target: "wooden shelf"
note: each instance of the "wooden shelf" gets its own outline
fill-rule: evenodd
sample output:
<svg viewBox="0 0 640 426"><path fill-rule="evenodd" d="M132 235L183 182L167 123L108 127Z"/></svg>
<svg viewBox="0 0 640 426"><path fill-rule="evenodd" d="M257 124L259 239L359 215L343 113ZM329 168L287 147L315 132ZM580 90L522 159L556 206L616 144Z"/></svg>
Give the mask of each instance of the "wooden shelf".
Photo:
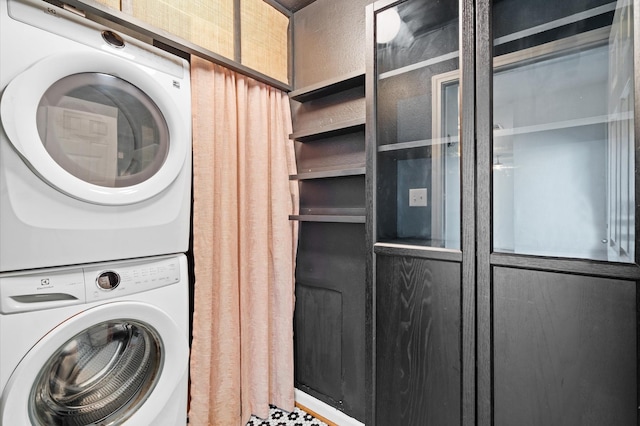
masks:
<svg viewBox="0 0 640 426"><path fill-rule="evenodd" d="M599 124L603 124L616 121L633 119L631 111L622 113L612 114L581 118L519 127L513 128L499 128L494 130L494 138L549 131L580 127ZM458 142L458 137L452 137L443 139L430 139L386 144L378 146L377 152L392 152L423 148L433 145Z"/></svg>
<svg viewBox="0 0 640 426"><path fill-rule="evenodd" d="M301 207L298 214L301 215L319 215L342 216L365 216L366 212L366 207Z"/></svg>
<svg viewBox="0 0 640 426"><path fill-rule="evenodd" d="M289 139L304 142L327 138L364 130L365 122L365 118L364 117L337 123L334 123L314 129L295 132L289 135Z"/></svg>
<svg viewBox="0 0 640 426"><path fill-rule="evenodd" d="M329 178L350 176L363 175L365 174L366 168L364 165L353 165L345 168L337 169L322 170L299 173L295 175L290 175L289 180L301 180L316 179Z"/></svg>
<svg viewBox="0 0 640 426"><path fill-rule="evenodd" d="M498 129L494 129L494 138L524 134L557 130L593 125L609 123L614 121L629 120L633 118L632 113L628 111L620 113L574 119L555 122L551 122L514 128Z"/></svg>
<svg viewBox="0 0 640 426"><path fill-rule="evenodd" d="M495 138L549 131L559 130L607 123L624 120L631 120L633 116L631 112L627 111L621 113L579 118L554 122L550 122L513 128L498 128L494 130L493 134ZM417 149L439 144L452 143L458 143L458 137L451 137L449 138L420 140L379 145L376 151L381 152L390 152Z"/></svg>
<svg viewBox="0 0 640 426"><path fill-rule="evenodd" d="M365 223L366 217L364 216L338 215L290 215L289 218L291 220L314 222L343 223Z"/></svg>
<svg viewBox="0 0 640 426"><path fill-rule="evenodd" d="M378 152L384 152L399 151L425 147L435 145L441 144L456 143L458 142L458 136L446 138L420 140L381 145L377 148Z"/></svg>
<svg viewBox="0 0 640 426"><path fill-rule="evenodd" d="M353 88L364 85L365 81L365 74L363 70L358 70L358 71L341 76L337 78L331 79L290 92L289 95L290 99L300 102L307 102L347 90Z"/></svg>
<svg viewBox="0 0 640 426"><path fill-rule="evenodd" d="M389 78L401 75L433 65L455 59L459 57L459 51L455 51L443 55L402 67L381 73L378 77L379 80L383 80Z"/></svg>
<svg viewBox="0 0 640 426"><path fill-rule="evenodd" d="M397 256L407 256L411 257L433 259L447 261L458 262L462 262L462 253L460 250L435 247L431 247L429 241L425 240L406 240L400 239L395 241L383 242L378 242L374 244L374 251L376 254Z"/></svg>

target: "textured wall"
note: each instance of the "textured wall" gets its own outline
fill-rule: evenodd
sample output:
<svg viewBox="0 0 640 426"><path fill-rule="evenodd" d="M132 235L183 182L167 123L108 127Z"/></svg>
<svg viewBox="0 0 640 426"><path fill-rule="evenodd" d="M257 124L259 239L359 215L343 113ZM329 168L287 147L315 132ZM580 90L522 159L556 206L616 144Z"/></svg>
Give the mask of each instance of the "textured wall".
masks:
<svg viewBox="0 0 640 426"><path fill-rule="evenodd" d="M365 68L365 7L374 0L318 0L294 14L294 87L299 88L307 86Z"/></svg>

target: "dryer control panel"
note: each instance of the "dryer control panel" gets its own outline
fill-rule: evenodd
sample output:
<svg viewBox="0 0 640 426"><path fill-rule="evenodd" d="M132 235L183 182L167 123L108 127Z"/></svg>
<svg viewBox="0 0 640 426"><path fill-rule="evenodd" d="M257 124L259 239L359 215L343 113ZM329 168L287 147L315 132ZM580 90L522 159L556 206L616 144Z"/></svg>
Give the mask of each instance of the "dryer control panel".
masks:
<svg viewBox="0 0 640 426"><path fill-rule="evenodd" d="M151 290L180 282L180 256L166 256L127 261L90 264L76 267L43 269L39 270L0 274L0 314L8 314L47 309L79 304L97 302Z"/></svg>

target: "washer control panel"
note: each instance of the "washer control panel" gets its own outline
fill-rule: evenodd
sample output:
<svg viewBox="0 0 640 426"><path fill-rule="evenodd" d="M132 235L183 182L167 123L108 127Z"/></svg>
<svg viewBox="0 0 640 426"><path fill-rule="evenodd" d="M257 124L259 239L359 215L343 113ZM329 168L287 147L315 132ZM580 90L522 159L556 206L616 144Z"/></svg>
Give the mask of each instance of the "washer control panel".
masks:
<svg viewBox="0 0 640 426"><path fill-rule="evenodd" d="M0 314L6 314L56 308L71 305L95 302L147 291L177 283L181 281L180 256L174 255L118 262L100 263L67 268L49 268L39 270L0 274Z"/></svg>
<svg viewBox="0 0 640 426"><path fill-rule="evenodd" d="M111 264L106 268L100 265L84 269L86 284L86 302L98 301L140 292L180 282L180 266L178 257L172 257L152 261L146 260L142 262L121 264Z"/></svg>

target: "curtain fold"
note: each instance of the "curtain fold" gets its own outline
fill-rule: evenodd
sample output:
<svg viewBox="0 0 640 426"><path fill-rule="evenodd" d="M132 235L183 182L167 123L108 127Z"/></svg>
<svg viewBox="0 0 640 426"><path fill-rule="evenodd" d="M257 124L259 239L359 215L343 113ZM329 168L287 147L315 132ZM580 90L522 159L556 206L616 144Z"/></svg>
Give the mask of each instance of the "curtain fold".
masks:
<svg viewBox="0 0 640 426"><path fill-rule="evenodd" d="M288 179L289 174L295 174L295 162L292 143L287 139L292 127L287 94L200 58L192 57L193 129L194 175L193 236L195 279L193 335L191 358L191 379L190 424L230 426L246 424L252 414L266 418L270 402L286 410L293 410L293 325L296 224L287 217L296 213L298 203L297 186Z"/></svg>

